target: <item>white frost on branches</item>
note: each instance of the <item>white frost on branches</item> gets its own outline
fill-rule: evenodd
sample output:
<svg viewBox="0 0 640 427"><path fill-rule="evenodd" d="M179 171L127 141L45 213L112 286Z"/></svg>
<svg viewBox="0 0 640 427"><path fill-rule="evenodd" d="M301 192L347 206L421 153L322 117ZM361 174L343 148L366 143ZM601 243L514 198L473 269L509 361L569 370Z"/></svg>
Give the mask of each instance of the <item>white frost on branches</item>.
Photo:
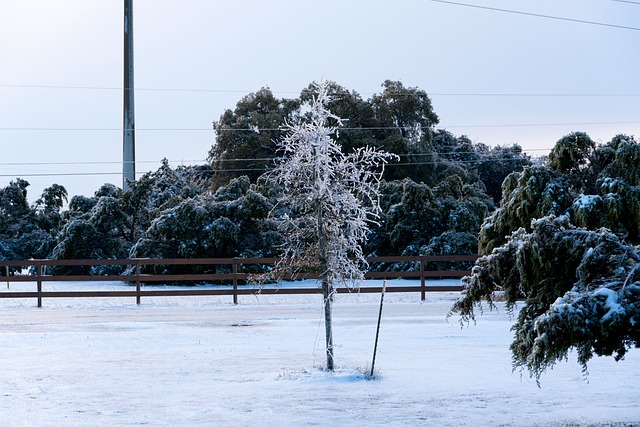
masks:
<svg viewBox="0 0 640 427"><path fill-rule="evenodd" d="M338 128L343 125L343 120L330 112L327 107L329 99L327 92L328 86L324 81L316 85L317 94L311 102L308 122L291 125L286 125L287 135L279 144L283 155L272 175L283 191L279 202L291 210L291 215L285 215L280 224L286 240L283 262L290 266L310 268L318 273L330 285L332 293L336 284L350 284L363 278L362 266L367 265L360 245L366 241L370 225L375 224L380 212L378 188L386 161L396 156L368 147L360 148L349 154L342 153L340 145L332 138L338 135Z"/></svg>

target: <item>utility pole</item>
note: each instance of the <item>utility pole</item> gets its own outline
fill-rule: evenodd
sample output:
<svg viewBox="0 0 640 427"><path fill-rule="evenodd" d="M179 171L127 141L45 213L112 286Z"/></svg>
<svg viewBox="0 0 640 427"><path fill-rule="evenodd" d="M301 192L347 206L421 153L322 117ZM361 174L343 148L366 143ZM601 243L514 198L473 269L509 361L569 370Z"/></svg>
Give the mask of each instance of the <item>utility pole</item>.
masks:
<svg viewBox="0 0 640 427"><path fill-rule="evenodd" d="M124 0L124 73L123 96L123 189L126 191L129 187L127 181L135 182L135 125L134 102L134 65L133 42L133 15L132 6L133 0Z"/></svg>

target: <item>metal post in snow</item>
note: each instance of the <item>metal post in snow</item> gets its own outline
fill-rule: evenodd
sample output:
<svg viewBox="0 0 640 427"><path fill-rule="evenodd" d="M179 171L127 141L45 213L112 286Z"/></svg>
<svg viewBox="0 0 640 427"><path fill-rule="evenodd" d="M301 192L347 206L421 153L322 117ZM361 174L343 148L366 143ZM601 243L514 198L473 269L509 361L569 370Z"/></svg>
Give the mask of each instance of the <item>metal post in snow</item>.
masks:
<svg viewBox="0 0 640 427"><path fill-rule="evenodd" d="M141 299L140 290L141 292L140 285L140 263L136 261L136 268L135 272L136 276L136 301L137 305L141 305Z"/></svg>
<svg viewBox="0 0 640 427"><path fill-rule="evenodd" d="M426 293L425 282L424 267L425 261L423 256L420 256L419 259L420 269L421 289L421 300L424 301L426 300Z"/></svg>
<svg viewBox="0 0 640 427"><path fill-rule="evenodd" d="M379 312L376 334L372 362L370 376L373 377L374 373L375 362L378 342L380 325L381 321L382 311L385 292L386 290L387 283L386 279L383 283Z"/></svg>
<svg viewBox="0 0 640 427"><path fill-rule="evenodd" d="M42 264L38 264L37 267L38 280L37 281L37 305L40 309L42 306L42 282L43 268Z"/></svg>
<svg viewBox="0 0 640 427"><path fill-rule="evenodd" d="M237 278L238 268L237 259L234 258L232 265L233 281L233 303L237 305L238 303L238 297L237 293L238 287L238 282Z"/></svg>

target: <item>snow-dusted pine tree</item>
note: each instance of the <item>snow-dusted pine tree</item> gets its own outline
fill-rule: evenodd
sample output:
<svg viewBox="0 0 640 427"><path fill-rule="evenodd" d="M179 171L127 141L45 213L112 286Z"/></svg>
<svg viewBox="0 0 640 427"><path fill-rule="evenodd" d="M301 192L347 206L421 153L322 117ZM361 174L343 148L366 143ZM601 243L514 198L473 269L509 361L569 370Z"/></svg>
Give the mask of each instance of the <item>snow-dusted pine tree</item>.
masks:
<svg viewBox="0 0 640 427"><path fill-rule="evenodd" d="M327 109L327 82L316 84L317 93L310 102L308 120L302 123L285 125L287 135L278 143L283 155L271 176L282 191L278 202L290 212L280 217L280 225L285 241L281 261L275 270L276 277L291 271L311 271L319 274L324 297L327 369L334 370L334 359L331 316L333 295L338 285L356 285L363 277L363 267L367 265L360 245L366 241L370 225L376 222L380 211L379 202L379 184L386 161L395 156L369 147L360 148L351 153L343 153L340 145L332 138L338 136L338 129L344 122Z"/></svg>
<svg viewBox="0 0 640 427"><path fill-rule="evenodd" d="M460 313L462 322L475 319L474 308L482 309L483 299L493 308L493 293L500 290L509 310L522 303L513 329L515 333L511 348L514 368L526 369L538 380L543 372L575 351L585 373L588 361L595 355L622 359L630 348L640 348L640 214L640 145L633 137L618 135L606 144L597 146L585 133L573 133L560 139L550 154L548 164L525 168L521 173L508 175L503 184L503 197L499 209L485 220L479 235L479 257L469 277L464 278L465 290L452 309L452 313Z"/></svg>

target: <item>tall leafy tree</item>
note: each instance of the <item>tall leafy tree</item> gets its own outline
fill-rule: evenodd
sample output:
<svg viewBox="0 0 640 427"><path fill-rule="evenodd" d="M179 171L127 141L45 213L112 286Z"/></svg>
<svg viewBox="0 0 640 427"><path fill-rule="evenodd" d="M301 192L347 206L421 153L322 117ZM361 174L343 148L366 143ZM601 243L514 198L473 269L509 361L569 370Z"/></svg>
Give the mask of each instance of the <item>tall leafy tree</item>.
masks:
<svg viewBox="0 0 640 427"><path fill-rule="evenodd" d="M408 177L417 182L427 182L432 171L428 155L433 151L431 145L433 128L440 121L433 109L431 101L426 92L417 88L407 88L399 81L386 80L382 85L383 89L382 93L373 96L370 101L379 125L374 134L377 141L376 146L380 146L386 151L400 156L399 164L387 169L384 177L388 180L401 179Z"/></svg>
<svg viewBox="0 0 640 427"><path fill-rule="evenodd" d="M62 222L61 209L66 201L67 195L66 189L62 186L55 184L45 189L39 199L33 206L29 205L27 195L28 182L19 178L10 183L7 187L0 189L0 256L5 259L45 258L55 243L55 237L61 226Z"/></svg>
<svg viewBox="0 0 640 427"><path fill-rule="evenodd" d="M214 189L227 184L233 178L245 175L254 181L274 164L271 159L275 158L276 143L283 135L281 124L294 121L299 105L299 100L277 99L269 88L263 88L242 98L233 110L229 109L224 112L218 121L214 122L214 129L216 133L216 141L209 153L209 159L215 172L213 178Z"/></svg>
<svg viewBox="0 0 640 427"><path fill-rule="evenodd" d="M486 189L486 193L493 198L494 202L499 203L502 197L502 184L507 176L514 172L521 172L525 167L533 165L530 156L523 152L521 146L517 144L489 147L483 144L475 144L475 151L479 154L479 158L473 165L477 172L479 180L483 183Z"/></svg>
<svg viewBox="0 0 640 427"><path fill-rule="evenodd" d="M385 170L385 179L391 180L409 177L418 182L429 180L435 167L428 160L432 150L430 145L433 127L439 122L427 93L417 88L405 87L401 82L388 80L383 83L383 91L365 101L358 93L348 90L334 82L327 82L327 91L331 96L328 107L344 120L344 125L336 139L346 154L363 147L373 147L400 155L399 164ZM294 123L309 115L309 111L300 110L300 104L311 100L314 93L313 84L302 91L298 99L277 99L268 88L264 88L241 99L234 110L227 110L215 124L216 142L209 153L209 159L215 170L214 189L227 183L232 178L247 174L253 183L264 171L272 166L271 159L276 156L276 142L283 137L282 123ZM329 118L329 125L334 125Z"/></svg>

